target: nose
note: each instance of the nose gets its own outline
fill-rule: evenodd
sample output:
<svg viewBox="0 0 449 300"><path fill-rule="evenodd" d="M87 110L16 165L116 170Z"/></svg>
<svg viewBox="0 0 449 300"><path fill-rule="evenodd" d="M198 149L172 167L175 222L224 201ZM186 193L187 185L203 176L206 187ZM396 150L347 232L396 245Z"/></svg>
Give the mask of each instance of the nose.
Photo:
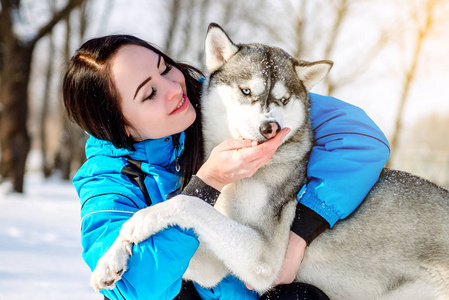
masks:
<svg viewBox="0 0 449 300"><path fill-rule="evenodd" d="M281 129L279 123L275 121L267 121L269 122L264 122L259 128L260 133L266 138L269 139L273 138Z"/></svg>
<svg viewBox="0 0 449 300"><path fill-rule="evenodd" d="M168 101L179 99L182 95L183 94L183 90L181 84L175 81L165 78L163 88L164 86L166 98L167 102Z"/></svg>

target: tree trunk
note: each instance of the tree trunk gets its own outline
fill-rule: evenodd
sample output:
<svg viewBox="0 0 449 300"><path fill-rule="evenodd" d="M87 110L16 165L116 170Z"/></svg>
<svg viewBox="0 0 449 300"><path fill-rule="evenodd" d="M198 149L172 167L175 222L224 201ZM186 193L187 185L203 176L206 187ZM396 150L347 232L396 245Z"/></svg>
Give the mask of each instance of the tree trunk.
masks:
<svg viewBox="0 0 449 300"><path fill-rule="evenodd" d="M19 42L16 40L13 39L9 40L12 44L3 48L3 54L7 59L3 59L3 66L1 71L2 85L0 91L0 99L2 106L0 121L0 139L1 151L0 174L3 178L9 178L12 182L14 190L18 192L23 192L23 179L25 171L26 158L30 149L30 139L27 129L28 108L27 97L27 90L29 79L32 54L33 47Z"/></svg>
<svg viewBox="0 0 449 300"><path fill-rule="evenodd" d="M61 121L63 125L61 135L59 146L55 154L54 163L55 169L61 170L61 178L65 180L69 180L71 176L72 170L79 168L85 160L84 145L86 141L86 134L76 125L69 120L68 120L61 100L60 111ZM65 21L66 27L64 54L64 61L69 61L71 54L70 46L72 39L76 36L71 26L70 16L67 16ZM79 40L84 40L84 35L88 20L86 14L86 7L84 3L81 7L79 25L80 23L79 34Z"/></svg>
<svg viewBox="0 0 449 300"><path fill-rule="evenodd" d="M21 5L19 0L1 0L0 21L0 106L0 143L1 147L0 170L0 179L6 178L11 180L15 191L21 193L23 192L23 182L25 171L26 158L30 149L30 139L27 128L28 110L28 85L30 77L32 54L37 41L52 31L53 27L76 7L82 4L82 0L69 0L65 7L55 13L51 19L39 29L34 37L25 40L14 32L14 15L20 15L20 9Z"/></svg>
<svg viewBox="0 0 449 300"><path fill-rule="evenodd" d="M47 123L51 90L51 83L53 75L54 60L53 58L55 54L55 47L53 39L53 35L51 32L49 35L49 50L48 54L49 58L47 66L45 82L45 86L44 93L42 101L42 107L40 117L40 142L41 148L42 170L45 178L47 178L51 175L52 171L52 167L50 163L48 158L47 139Z"/></svg>

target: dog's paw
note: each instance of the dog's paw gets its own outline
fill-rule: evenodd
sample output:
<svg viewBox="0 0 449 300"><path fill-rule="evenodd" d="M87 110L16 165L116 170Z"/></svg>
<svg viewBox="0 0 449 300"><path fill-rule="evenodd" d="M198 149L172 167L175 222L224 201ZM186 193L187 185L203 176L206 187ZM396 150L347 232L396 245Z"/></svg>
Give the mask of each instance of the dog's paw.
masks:
<svg viewBox="0 0 449 300"><path fill-rule="evenodd" d="M97 291L104 289L112 289L115 287L115 283L120 280L123 274L126 271L129 257L132 255L132 243L122 240L119 237L103 256L99 260L96 267L93 272L91 276L90 282L94 289Z"/></svg>

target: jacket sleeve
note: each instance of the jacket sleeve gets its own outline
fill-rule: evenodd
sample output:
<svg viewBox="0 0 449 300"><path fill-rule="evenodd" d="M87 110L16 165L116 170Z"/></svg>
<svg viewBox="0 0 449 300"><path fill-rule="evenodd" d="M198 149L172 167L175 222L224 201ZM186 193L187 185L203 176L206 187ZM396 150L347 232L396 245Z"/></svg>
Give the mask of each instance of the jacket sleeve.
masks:
<svg viewBox="0 0 449 300"><path fill-rule="evenodd" d="M338 220L343 219L353 212L360 204L378 179L381 171L389 156L390 151L388 141L380 129L366 114L362 109L331 97L314 94L310 94L311 102L311 117L314 136L314 144L310 155L307 172L308 182L298 195L298 210L302 210L309 218L299 218L314 224L308 230L306 241L312 236L317 234L317 230L324 230L323 224L332 227ZM296 218L293 226L300 227L307 227L307 223L302 223Z"/></svg>
<svg viewBox="0 0 449 300"><path fill-rule="evenodd" d="M187 267L199 244L192 230L182 230L177 227L171 227L152 236L144 242L134 245L133 254L128 263L128 268L113 290L102 290L101 293L112 299L173 299L179 292L182 283L181 279ZM112 244L118 236L123 223L127 220L139 209L131 199L122 195L110 193L91 198L83 206L82 212L90 212L83 216L81 230L83 250L83 258L93 271L99 259Z"/></svg>

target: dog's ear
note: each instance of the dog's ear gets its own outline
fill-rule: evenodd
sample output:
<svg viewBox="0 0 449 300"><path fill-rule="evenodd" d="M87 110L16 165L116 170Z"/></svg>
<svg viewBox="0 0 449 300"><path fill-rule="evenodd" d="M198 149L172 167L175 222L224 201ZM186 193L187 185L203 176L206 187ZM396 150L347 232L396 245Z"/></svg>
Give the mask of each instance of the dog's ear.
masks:
<svg viewBox="0 0 449 300"><path fill-rule="evenodd" d="M303 83L307 91L310 91L310 89L327 75L333 65L333 62L328 60L323 60L321 61L311 62L313 63L303 61L299 61L299 64L295 66L295 69L297 74Z"/></svg>
<svg viewBox="0 0 449 300"><path fill-rule="evenodd" d="M232 42L224 30L218 25L214 23L211 23L208 28L205 41L205 46L206 66L209 72L211 73L215 71L219 68L232 56L238 51L238 47Z"/></svg>

